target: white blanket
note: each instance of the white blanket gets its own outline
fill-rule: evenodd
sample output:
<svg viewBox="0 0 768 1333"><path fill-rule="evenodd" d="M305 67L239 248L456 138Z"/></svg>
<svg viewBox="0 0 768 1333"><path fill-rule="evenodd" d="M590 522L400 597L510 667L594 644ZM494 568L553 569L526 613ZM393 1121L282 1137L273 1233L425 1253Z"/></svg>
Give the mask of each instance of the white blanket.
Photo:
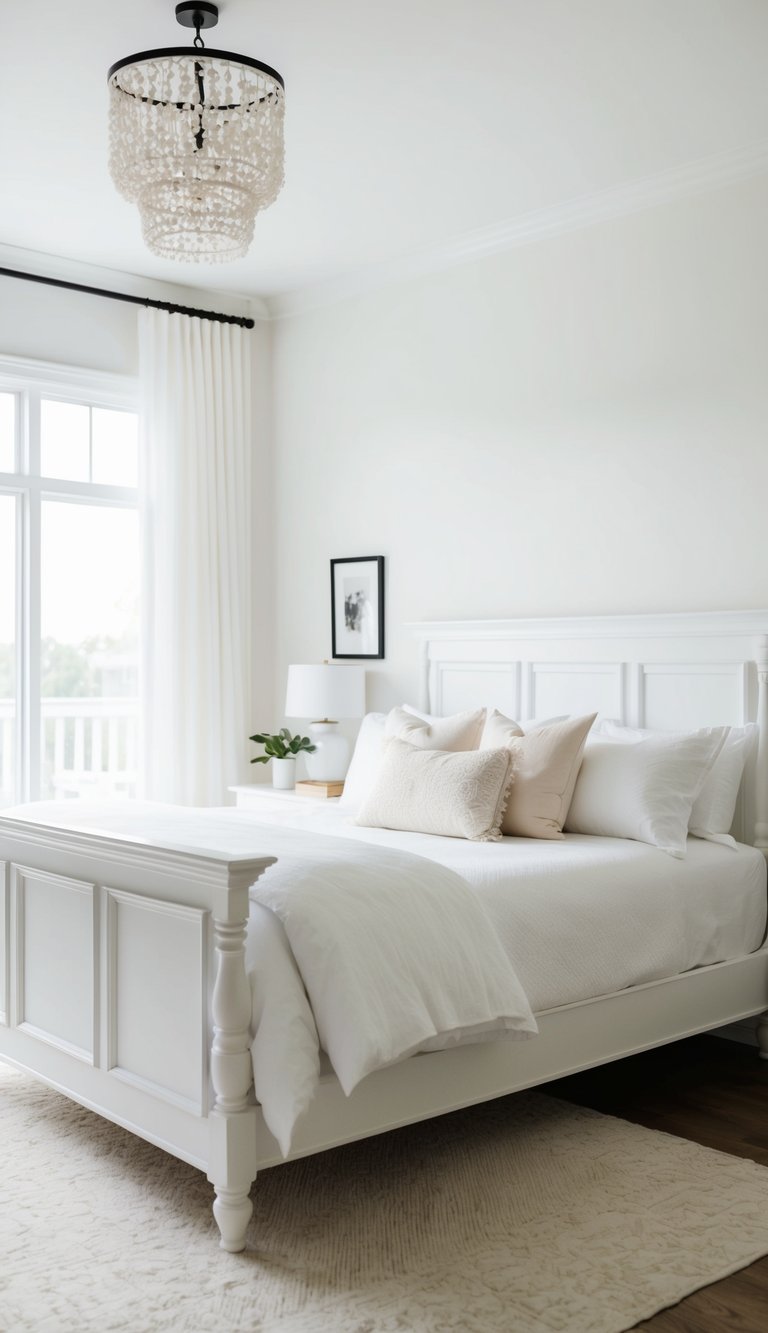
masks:
<svg viewBox="0 0 768 1333"><path fill-rule="evenodd" d="M252 1049L256 1093L269 1128L286 1154L295 1123L310 1102L319 1081L319 1045L326 1051L347 1095L367 1074L416 1052L506 1032L523 1038L538 1031L529 1003L484 908L458 874L412 853L366 846L352 841L245 821L234 812L194 810L135 802L94 804L80 801L75 811L69 803L41 803L5 813L45 823L147 838L173 845L279 858L251 888L253 910L246 955L252 982L254 1039Z"/></svg>
<svg viewBox="0 0 768 1333"><path fill-rule="evenodd" d="M537 1031L531 1008L484 909L457 874L411 853L369 847L337 839L272 829L263 843L279 859L251 889L251 900L281 920L291 950L277 959L273 929L270 958L250 956L258 1016L253 1050L256 1090L267 1124L286 1152L290 1130L309 1102L317 1079L317 1040L309 1053L310 1020L313 1014L318 1035L347 1096L366 1075L414 1053L502 1032L528 1037ZM300 988L290 983L294 959L311 1003L311 1013ZM293 1027L291 1069L286 1071L286 1020ZM251 933L255 944L264 928Z"/></svg>

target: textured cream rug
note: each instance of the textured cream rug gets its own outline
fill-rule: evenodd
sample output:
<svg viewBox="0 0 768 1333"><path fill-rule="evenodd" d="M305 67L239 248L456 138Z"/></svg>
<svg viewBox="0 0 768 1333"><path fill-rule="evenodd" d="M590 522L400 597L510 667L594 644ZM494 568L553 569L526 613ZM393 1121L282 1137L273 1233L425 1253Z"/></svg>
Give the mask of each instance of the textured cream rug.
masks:
<svg viewBox="0 0 768 1333"><path fill-rule="evenodd" d="M210 1209L212 1193L203 1175L0 1064L0 1329L67 1333L97 1330L287 1333L615 1333L768 1252L768 1169L537 1094L520 1095L262 1173L257 1183L249 1251L236 1257L219 1251Z"/></svg>

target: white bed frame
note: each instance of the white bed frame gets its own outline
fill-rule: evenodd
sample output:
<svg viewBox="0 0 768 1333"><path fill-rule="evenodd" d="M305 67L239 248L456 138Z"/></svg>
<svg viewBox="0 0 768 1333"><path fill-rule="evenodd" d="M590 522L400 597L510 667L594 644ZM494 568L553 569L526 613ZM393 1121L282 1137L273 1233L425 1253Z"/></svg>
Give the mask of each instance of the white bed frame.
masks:
<svg viewBox="0 0 768 1333"><path fill-rule="evenodd" d="M253 1096L249 1049L250 995L244 952L249 886L272 860L208 853L2 818L0 822L0 1056L80 1102L206 1172L215 1189L214 1211L225 1250L242 1250L252 1207L248 1194L258 1171L282 1160ZM761 729L757 756L746 777L734 832L768 852L768 612L747 613L419 624L411 627L422 648L422 703L435 714L491 703L515 718L592 711L640 725L672 730L757 720ZM333 1075L324 1076L316 1100L296 1131L293 1158L538 1084L642 1050L761 1015L756 1028L761 1054L768 1059L768 948L751 955L537 1014L541 1035L531 1043L486 1043L417 1057L368 1077L347 1099Z"/></svg>

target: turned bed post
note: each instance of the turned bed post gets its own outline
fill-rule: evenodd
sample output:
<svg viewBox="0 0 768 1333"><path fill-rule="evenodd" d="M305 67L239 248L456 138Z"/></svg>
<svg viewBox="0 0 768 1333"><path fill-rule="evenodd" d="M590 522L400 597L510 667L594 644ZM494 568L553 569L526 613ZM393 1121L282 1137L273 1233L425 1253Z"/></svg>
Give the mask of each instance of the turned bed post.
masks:
<svg viewBox="0 0 768 1333"><path fill-rule="evenodd" d="M251 1093L253 1079L250 1050L251 992L245 964L245 944L249 904L248 885L241 885L227 894L226 915L213 915L216 976L212 998L213 1038L211 1054L211 1076L216 1102L209 1116L210 1132L210 1154L208 1176L216 1191L213 1212L221 1234L220 1247L230 1252L244 1250L247 1228L252 1212L250 1188L257 1175L256 1108Z"/></svg>

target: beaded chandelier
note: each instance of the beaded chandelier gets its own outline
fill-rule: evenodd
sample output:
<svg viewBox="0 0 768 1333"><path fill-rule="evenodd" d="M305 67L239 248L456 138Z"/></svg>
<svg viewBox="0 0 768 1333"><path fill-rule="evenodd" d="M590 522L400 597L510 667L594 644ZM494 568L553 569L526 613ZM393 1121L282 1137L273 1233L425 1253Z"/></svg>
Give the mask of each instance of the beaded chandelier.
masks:
<svg viewBox="0 0 768 1333"><path fill-rule="evenodd" d="M120 60L109 69L110 109L110 173L121 195L139 206L144 238L149 249L159 257L186 260L231 260L245 256L252 238L256 213L274 202L283 184L284 81L275 70L251 58L205 47L199 32L218 23L218 6L199 0L183 0L175 9L178 23L197 30L193 46L145 51Z"/></svg>

